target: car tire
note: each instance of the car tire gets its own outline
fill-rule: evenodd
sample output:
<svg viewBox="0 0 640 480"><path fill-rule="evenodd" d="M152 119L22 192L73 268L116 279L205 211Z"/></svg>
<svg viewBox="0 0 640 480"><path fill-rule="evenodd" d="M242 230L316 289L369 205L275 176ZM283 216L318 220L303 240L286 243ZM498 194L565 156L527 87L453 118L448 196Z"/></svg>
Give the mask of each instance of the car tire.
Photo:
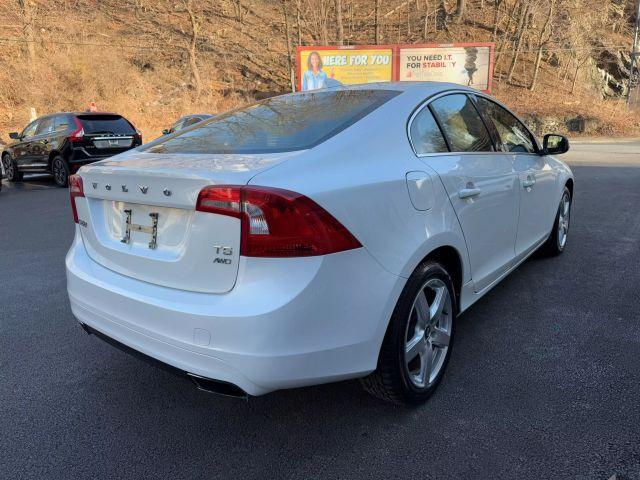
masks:
<svg viewBox="0 0 640 480"><path fill-rule="evenodd" d="M455 293L450 275L440 263L433 261L427 261L419 266L408 280L395 308L385 335L379 356L376 370L361 380L363 387L371 394L381 399L404 405L414 405L424 403L435 390L443 377L451 354L457 308Z"/></svg>
<svg viewBox="0 0 640 480"><path fill-rule="evenodd" d="M61 156L57 156L53 158L51 165L51 170L55 182L58 187L68 187L69 169L67 164Z"/></svg>
<svg viewBox="0 0 640 480"><path fill-rule="evenodd" d="M6 179L10 182L17 182L23 180L23 173L19 171L16 163L9 154L5 154L2 158L3 164L4 164L5 174Z"/></svg>
<svg viewBox="0 0 640 480"><path fill-rule="evenodd" d="M569 225L571 210L572 198L570 190L565 186L557 212L551 233L541 248L542 253L551 256L555 256L559 255L565 250L568 237Z"/></svg>

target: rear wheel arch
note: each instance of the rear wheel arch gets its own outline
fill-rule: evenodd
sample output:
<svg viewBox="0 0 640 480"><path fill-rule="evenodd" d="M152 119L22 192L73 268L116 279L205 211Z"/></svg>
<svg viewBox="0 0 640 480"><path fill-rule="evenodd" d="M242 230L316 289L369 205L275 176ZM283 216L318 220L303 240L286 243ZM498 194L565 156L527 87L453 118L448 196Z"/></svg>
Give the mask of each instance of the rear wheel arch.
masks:
<svg viewBox="0 0 640 480"><path fill-rule="evenodd" d="M455 247L449 245L445 245L434 249L420 261L416 269L425 262L430 261L434 261L440 263L445 269L451 277L455 292L455 300L454 298L459 311L463 274L463 266L461 254Z"/></svg>
<svg viewBox="0 0 640 480"><path fill-rule="evenodd" d="M60 151L56 150L52 150L49 154L48 159L48 168L51 172L52 165L53 159L59 156L66 162L66 160Z"/></svg>

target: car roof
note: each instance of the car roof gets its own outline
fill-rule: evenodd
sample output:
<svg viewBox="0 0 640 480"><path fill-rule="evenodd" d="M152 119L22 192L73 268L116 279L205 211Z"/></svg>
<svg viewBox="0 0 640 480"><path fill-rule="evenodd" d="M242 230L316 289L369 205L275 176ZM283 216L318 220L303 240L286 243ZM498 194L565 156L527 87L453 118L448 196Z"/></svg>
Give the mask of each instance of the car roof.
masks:
<svg viewBox="0 0 640 480"><path fill-rule="evenodd" d="M95 116L106 115L110 115L122 117L122 115L120 114L108 112L57 112L53 113L42 115L33 120L28 123L30 123L36 120L44 119L50 117L61 115L71 115L76 116L80 115L85 116L90 116L97 115Z"/></svg>

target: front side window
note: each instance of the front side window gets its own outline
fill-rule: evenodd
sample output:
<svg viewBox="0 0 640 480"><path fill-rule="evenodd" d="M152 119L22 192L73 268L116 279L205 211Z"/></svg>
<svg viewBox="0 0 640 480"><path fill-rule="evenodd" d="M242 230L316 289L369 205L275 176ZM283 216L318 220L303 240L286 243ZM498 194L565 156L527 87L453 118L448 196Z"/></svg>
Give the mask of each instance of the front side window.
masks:
<svg viewBox="0 0 640 480"><path fill-rule="evenodd" d="M186 119L182 118L175 122L171 128L171 132L176 132L182 129L184 121Z"/></svg>
<svg viewBox="0 0 640 480"><path fill-rule="evenodd" d="M451 152L472 152L493 151L493 145L489 134L471 99L463 94L451 94L431 102L430 106L437 117L448 142Z"/></svg>
<svg viewBox="0 0 640 480"><path fill-rule="evenodd" d="M21 137L26 137L26 138L34 136L39 123L38 119L27 126L23 131Z"/></svg>
<svg viewBox="0 0 640 480"><path fill-rule="evenodd" d="M321 143L345 129L401 92L390 90L363 90L316 91L275 97L211 118L198 127L180 133L173 137L147 147L146 151L154 153L231 154L270 153L300 150L311 148Z"/></svg>
<svg viewBox="0 0 640 480"><path fill-rule="evenodd" d="M529 132L519 120L509 112L494 102L482 97L477 98L478 107L485 118L492 122L498 133L503 152L535 153L535 149L534 142Z"/></svg>
<svg viewBox="0 0 640 480"><path fill-rule="evenodd" d="M416 154L422 154L443 152L447 152L448 150L445 140L429 108L423 108L412 121L410 129L410 136Z"/></svg>

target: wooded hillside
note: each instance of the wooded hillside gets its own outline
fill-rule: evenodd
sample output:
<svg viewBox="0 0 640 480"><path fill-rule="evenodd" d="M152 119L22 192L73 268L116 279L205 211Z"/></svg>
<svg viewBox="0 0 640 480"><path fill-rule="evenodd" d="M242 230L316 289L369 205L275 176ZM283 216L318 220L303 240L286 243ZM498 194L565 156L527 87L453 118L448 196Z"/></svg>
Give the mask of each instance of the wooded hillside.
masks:
<svg viewBox="0 0 640 480"><path fill-rule="evenodd" d="M0 0L0 140L7 141L7 132L21 129L28 120L30 107L36 107L38 115L56 111L83 110L94 100L101 110L118 111L132 120L149 141L181 114L196 112L218 112L263 96L290 90L290 73L296 45L492 41L496 43L495 94L526 117L539 130L586 129L586 134L640 134L640 116L625 106L626 83L629 75L634 3L629 0L342 0L103 0Z"/></svg>

